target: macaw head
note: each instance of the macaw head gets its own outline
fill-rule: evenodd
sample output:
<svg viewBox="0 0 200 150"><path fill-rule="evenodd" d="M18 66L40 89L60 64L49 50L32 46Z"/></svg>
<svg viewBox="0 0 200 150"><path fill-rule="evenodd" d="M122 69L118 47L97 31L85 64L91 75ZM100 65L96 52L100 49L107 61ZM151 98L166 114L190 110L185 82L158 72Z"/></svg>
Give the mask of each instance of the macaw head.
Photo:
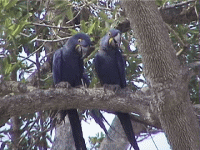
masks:
<svg viewBox="0 0 200 150"><path fill-rule="evenodd" d="M79 33L75 35L70 38L67 43L66 46L71 47L69 48L74 50L83 58L87 52L91 44L91 41L89 36L83 33Z"/></svg>
<svg viewBox="0 0 200 150"><path fill-rule="evenodd" d="M103 49L110 49L108 48L114 49L120 47L121 41L121 34L119 30L115 29L111 29L102 39L100 45Z"/></svg>

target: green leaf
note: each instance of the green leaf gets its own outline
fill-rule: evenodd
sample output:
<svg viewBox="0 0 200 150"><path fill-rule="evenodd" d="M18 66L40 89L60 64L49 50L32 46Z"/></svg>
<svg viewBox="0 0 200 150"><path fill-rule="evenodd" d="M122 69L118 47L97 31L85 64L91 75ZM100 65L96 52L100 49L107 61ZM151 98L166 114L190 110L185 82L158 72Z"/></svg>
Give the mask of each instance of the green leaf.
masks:
<svg viewBox="0 0 200 150"><path fill-rule="evenodd" d="M83 20L80 21L81 27L82 32L88 33L87 32L87 28L85 24L85 21Z"/></svg>
<svg viewBox="0 0 200 150"><path fill-rule="evenodd" d="M99 81L99 79L97 77L93 77L91 82L89 86L91 88L95 87L95 86Z"/></svg>
<svg viewBox="0 0 200 150"><path fill-rule="evenodd" d="M105 12L101 11L99 14L101 18L105 21L108 20L108 16Z"/></svg>
<svg viewBox="0 0 200 150"><path fill-rule="evenodd" d="M31 13L29 13L22 18L20 20L18 24L11 25L8 29L10 30L11 34L11 36L15 37L21 32L25 25L29 24L29 22L27 22L27 20L31 15Z"/></svg>
<svg viewBox="0 0 200 150"><path fill-rule="evenodd" d="M100 20L96 20L95 27L94 25L94 30L93 30L96 34L100 28Z"/></svg>
<svg viewBox="0 0 200 150"><path fill-rule="evenodd" d="M4 27L9 27L11 25L11 21L10 18L6 18L5 21L4 25L6 26Z"/></svg>
<svg viewBox="0 0 200 150"><path fill-rule="evenodd" d="M69 29L72 35L74 35L78 33L77 31L73 29Z"/></svg>
<svg viewBox="0 0 200 150"><path fill-rule="evenodd" d="M9 0L2 0L1 3L2 4L4 8L9 4Z"/></svg>
<svg viewBox="0 0 200 150"><path fill-rule="evenodd" d="M104 28L101 32L100 36L103 37L105 34L106 36L107 31L108 33L109 28Z"/></svg>
<svg viewBox="0 0 200 150"><path fill-rule="evenodd" d="M18 0L11 0L6 4L4 5L6 6L4 6L6 10L10 9L12 7L16 4Z"/></svg>
<svg viewBox="0 0 200 150"><path fill-rule="evenodd" d="M24 21L20 22L20 23L16 28L12 34L13 37L15 37L21 32L25 25L30 24L28 22Z"/></svg>
<svg viewBox="0 0 200 150"><path fill-rule="evenodd" d="M15 29L12 33L11 35L14 37L20 33L23 27L22 25L17 25Z"/></svg>
<svg viewBox="0 0 200 150"><path fill-rule="evenodd" d="M105 27L108 28L110 28L110 24L106 21L105 23Z"/></svg>
<svg viewBox="0 0 200 150"><path fill-rule="evenodd" d="M73 19L73 15L72 8L71 7L67 7L66 14L69 20Z"/></svg>
<svg viewBox="0 0 200 150"><path fill-rule="evenodd" d="M96 22L95 22L89 27L88 32L88 34L92 34L93 30L95 27Z"/></svg>

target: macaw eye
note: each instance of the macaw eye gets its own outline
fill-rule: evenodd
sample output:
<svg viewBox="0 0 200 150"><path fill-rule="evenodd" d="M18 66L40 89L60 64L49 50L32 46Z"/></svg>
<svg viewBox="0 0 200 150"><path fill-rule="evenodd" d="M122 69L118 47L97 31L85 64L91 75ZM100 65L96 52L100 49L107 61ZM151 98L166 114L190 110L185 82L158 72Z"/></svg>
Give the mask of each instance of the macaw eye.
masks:
<svg viewBox="0 0 200 150"><path fill-rule="evenodd" d="M111 36L111 32L108 32L108 35Z"/></svg>
<svg viewBox="0 0 200 150"><path fill-rule="evenodd" d="M82 40L83 39L78 39L79 44Z"/></svg>

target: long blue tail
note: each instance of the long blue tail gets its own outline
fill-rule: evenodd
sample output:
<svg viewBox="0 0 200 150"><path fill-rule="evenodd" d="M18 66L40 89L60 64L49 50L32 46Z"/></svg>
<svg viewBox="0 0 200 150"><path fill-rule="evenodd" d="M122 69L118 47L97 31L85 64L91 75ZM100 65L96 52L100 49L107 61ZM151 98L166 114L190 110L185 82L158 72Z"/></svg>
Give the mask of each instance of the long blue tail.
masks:
<svg viewBox="0 0 200 150"><path fill-rule="evenodd" d="M78 113L76 109L69 109L71 110L66 110L66 111L68 115L72 130L73 137L75 142L76 150L87 150L83 136L81 125L79 118Z"/></svg>
<svg viewBox="0 0 200 150"><path fill-rule="evenodd" d="M99 112L101 111L97 109L93 109L89 112L91 112L91 115L95 121L104 131L107 136L108 136L108 132L105 126L103 121L105 120L105 119L101 112Z"/></svg>
<svg viewBox="0 0 200 150"><path fill-rule="evenodd" d="M128 139L128 140L132 146L135 150L139 150L139 148L137 142L135 138L135 136L132 126L129 114L128 113L124 113L118 112L116 113L121 123L126 135Z"/></svg>

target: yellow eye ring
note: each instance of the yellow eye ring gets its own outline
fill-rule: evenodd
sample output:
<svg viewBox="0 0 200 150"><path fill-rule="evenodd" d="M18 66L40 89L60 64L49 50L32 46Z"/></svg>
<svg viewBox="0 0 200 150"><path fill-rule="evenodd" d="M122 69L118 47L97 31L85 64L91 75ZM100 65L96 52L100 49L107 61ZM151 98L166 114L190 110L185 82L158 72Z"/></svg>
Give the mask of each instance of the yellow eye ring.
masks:
<svg viewBox="0 0 200 150"><path fill-rule="evenodd" d="M83 39L78 39L79 44L82 40Z"/></svg>

